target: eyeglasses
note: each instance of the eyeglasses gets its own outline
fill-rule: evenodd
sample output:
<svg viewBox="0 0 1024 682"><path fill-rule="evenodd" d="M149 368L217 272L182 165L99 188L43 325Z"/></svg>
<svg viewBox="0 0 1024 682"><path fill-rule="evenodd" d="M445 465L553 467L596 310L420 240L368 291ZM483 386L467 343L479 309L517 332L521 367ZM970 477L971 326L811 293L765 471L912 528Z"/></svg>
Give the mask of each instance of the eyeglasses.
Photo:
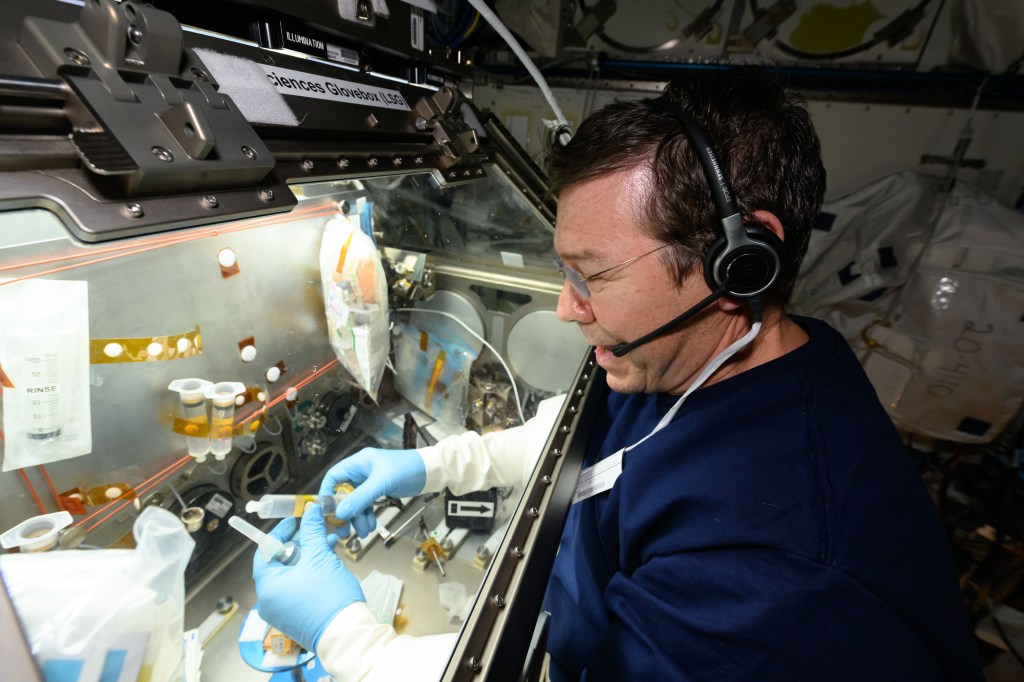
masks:
<svg viewBox="0 0 1024 682"><path fill-rule="evenodd" d="M585 276L579 271L564 264L558 255L554 255L553 261L560 274L569 282L580 297L586 299L590 297L591 293L586 282L618 268L628 265L646 256L673 244L669 242L661 245L649 251L626 260L589 276Z"/></svg>

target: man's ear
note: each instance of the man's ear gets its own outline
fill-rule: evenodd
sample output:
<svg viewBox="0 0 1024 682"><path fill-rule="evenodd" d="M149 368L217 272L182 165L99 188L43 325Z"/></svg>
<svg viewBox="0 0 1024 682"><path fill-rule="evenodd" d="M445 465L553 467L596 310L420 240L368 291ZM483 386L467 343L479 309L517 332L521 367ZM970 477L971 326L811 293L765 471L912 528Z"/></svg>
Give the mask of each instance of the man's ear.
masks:
<svg viewBox="0 0 1024 682"><path fill-rule="evenodd" d="M750 214L760 225L774 233L781 241L785 241L784 230L781 222L776 215L769 211L762 210L758 210Z"/></svg>

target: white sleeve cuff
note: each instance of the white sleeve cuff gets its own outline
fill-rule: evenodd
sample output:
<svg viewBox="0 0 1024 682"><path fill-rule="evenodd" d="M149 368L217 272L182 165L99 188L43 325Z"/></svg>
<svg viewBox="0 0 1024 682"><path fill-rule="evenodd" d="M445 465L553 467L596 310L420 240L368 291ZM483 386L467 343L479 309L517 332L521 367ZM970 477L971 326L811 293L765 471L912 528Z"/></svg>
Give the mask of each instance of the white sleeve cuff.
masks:
<svg viewBox="0 0 1024 682"><path fill-rule="evenodd" d="M453 633L418 637L397 634L393 627L378 623L364 602L354 602L338 613L328 625L317 646L317 653L325 670L339 682L381 682L400 679L440 679L457 640L457 634Z"/></svg>

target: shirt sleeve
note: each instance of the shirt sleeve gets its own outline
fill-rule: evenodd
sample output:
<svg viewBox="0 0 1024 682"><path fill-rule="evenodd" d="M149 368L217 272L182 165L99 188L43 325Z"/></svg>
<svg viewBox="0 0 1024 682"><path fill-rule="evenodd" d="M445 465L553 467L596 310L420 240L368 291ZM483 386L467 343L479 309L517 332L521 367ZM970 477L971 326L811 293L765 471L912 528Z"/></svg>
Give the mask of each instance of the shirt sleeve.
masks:
<svg viewBox="0 0 1024 682"><path fill-rule="evenodd" d="M490 488L522 485L528 480L557 418L565 398L564 394L546 399L539 404L537 414L523 425L482 435L472 431L442 439L436 445L419 449L427 473L424 492L438 492L447 487L456 495Z"/></svg>
<svg viewBox="0 0 1024 682"><path fill-rule="evenodd" d="M726 680L769 680L778 681L824 679L843 682L907 679L937 681L946 679L935 662L939 659L907 625L893 616L888 606L852 577L828 565L782 551L750 547L724 547L651 558L631 575L616 573L604 594L610 621L585 645L582 678L590 682L631 679Z"/></svg>

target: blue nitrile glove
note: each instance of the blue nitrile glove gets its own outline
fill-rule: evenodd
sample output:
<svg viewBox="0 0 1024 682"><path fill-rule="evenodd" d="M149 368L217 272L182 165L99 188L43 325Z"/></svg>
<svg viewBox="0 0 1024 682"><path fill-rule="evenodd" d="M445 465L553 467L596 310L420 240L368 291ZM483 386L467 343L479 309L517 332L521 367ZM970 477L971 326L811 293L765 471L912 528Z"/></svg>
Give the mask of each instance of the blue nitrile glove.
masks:
<svg viewBox="0 0 1024 682"><path fill-rule="evenodd" d="M426 472L424 462L416 450L392 450L373 448L365 448L334 465L327 473L320 486L319 495L334 495L337 484L348 482L355 486L355 490L342 500L334 514L339 518L350 520L359 536L365 538L376 529L376 520L372 511L372 503L381 496L408 497L419 495L426 482Z"/></svg>
<svg viewBox="0 0 1024 682"><path fill-rule="evenodd" d="M261 618L296 641L308 650L314 652L321 636L335 615L350 604L366 600L358 582L332 550L337 537L327 535L322 505L308 504L303 514L298 540L300 554L298 562L290 567L275 561L265 562L257 550L253 560L253 571L258 601L257 609ZM286 518L269 533L284 542L290 540L295 531L296 518Z"/></svg>

